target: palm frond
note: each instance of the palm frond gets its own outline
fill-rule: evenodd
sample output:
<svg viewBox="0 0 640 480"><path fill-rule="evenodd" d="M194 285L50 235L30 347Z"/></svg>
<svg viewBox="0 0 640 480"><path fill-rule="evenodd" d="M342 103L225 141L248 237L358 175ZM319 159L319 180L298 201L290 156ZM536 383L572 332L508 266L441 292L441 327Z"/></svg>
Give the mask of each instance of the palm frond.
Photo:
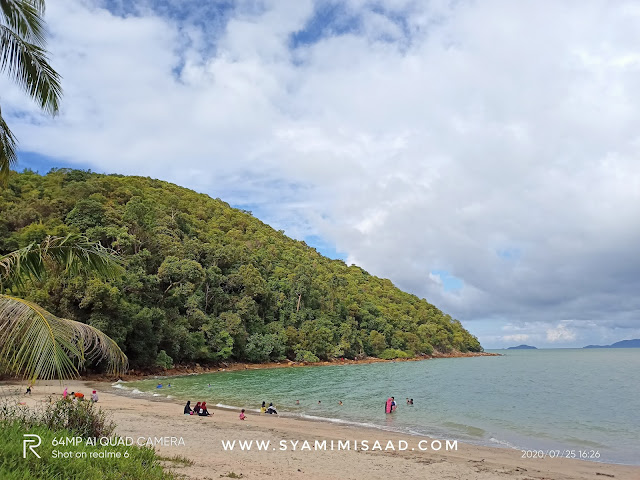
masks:
<svg viewBox="0 0 640 480"><path fill-rule="evenodd" d="M105 334L91 326L78 322L59 318L33 303L17 298L0 294L0 356L8 370L29 379L69 379L77 376L85 363L107 361L107 374L116 375L126 372L128 364L127 357L113 340Z"/></svg>
<svg viewBox="0 0 640 480"><path fill-rule="evenodd" d="M42 281L46 276L49 269L57 267L66 275L74 276L83 273L93 273L104 278L113 278L122 273L122 262L113 250L105 248L99 243L93 242L81 235L69 235L65 237L57 237L47 236L41 244L33 243L23 248L0 257L0 290L12 286L23 288L26 280Z"/></svg>
<svg viewBox="0 0 640 480"><path fill-rule="evenodd" d="M16 147L17 143L16 139L1 115L1 109L0 112L0 184L4 184L7 181L11 167L17 163Z"/></svg>
<svg viewBox="0 0 640 480"><path fill-rule="evenodd" d="M62 92L59 76L48 63L47 52L40 46L27 42L9 27L0 24L0 70L5 71L36 101L43 110L52 115L58 114L59 102Z"/></svg>
<svg viewBox="0 0 640 480"><path fill-rule="evenodd" d="M27 42L32 43L41 47L45 47L45 33L44 22L42 17L44 4L44 0L40 0L36 2L29 0L0 0L0 11L2 15L0 18L0 22L5 24Z"/></svg>

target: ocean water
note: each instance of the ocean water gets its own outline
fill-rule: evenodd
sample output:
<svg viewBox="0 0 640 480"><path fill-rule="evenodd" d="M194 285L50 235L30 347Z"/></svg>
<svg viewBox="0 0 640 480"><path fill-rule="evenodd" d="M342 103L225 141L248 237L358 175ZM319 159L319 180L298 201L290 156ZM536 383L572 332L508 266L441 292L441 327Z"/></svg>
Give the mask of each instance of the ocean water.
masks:
<svg viewBox="0 0 640 480"><path fill-rule="evenodd" d="M609 463L640 465L640 349L546 349L542 350L496 350L504 356L440 359L423 361L250 370L141 380L116 385L135 395L163 396L195 402L205 400L208 404L258 410L262 401L273 402L280 414L351 424L357 424L443 439L456 439L469 443L530 450L572 450L598 453L599 457L589 459ZM384 402L390 396L394 396L399 408L392 414L384 414ZM415 399L412 407L406 405L406 397ZM161 389L155 388L159 380L165 386Z"/></svg>

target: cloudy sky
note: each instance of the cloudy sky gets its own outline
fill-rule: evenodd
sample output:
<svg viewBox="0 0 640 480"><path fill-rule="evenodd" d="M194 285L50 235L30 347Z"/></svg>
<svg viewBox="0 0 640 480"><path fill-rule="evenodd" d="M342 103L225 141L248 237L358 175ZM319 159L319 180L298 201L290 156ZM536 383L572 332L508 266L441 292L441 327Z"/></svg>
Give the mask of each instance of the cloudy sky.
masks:
<svg viewBox="0 0 640 480"><path fill-rule="evenodd" d="M21 165L45 172L52 166L72 166L101 172L143 175L167 180L253 211L257 217L335 258L341 258L428 300L460 320L488 349L525 343L543 347L568 347L640 337L640 28L640 4L635 1L429 1L379 0L318 1L84 0L50 0L46 9L52 65L63 75L64 97L61 114L53 120L42 116L20 90L0 78L1 111L20 140Z"/></svg>

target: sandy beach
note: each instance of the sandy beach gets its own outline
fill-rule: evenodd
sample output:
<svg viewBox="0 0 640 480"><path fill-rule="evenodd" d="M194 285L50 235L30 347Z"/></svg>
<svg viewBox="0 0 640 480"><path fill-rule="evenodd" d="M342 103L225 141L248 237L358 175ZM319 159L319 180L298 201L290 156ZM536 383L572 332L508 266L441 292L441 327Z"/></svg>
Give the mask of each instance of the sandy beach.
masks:
<svg viewBox="0 0 640 480"><path fill-rule="evenodd" d="M640 478L640 466L616 465L571 459L546 458L524 459L520 450L474 446L458 442L456 450L445 451L445 439L429 439L365 428L340 425L248 412L246 421L239 420L237 411L211 408L212 417L184 416L182 402L154 401L146 397L135 398L114 394L110 384L93 382L71 381L62 385L57 382L37 382L30 397L20 397L32 405L44 401L52 394L61 394L64 387L90 395L92 389L97 388L100 396L99 406L108 411L117 425L116 434L144 442L162 438L165 445L156 445L157 451L166 456L183 456L195 462L190 466L178 466L173 469L191 479L218 479L222 477L254 479L365 479L369 480L444 479L497 479L534 480L604 479L608 478L636 480ZM242 450L238 443L242 441L253 441L251 450ZM338 449L338 441L350 442L350 450ZM233 451L223 448L223 441L236 443ZM257 450L258 441L270 443L266 450ZM433 440L442 440L442 450L433 451L439 444ZM1 389L6 393L11 387L4 382ZM315 445L324 445L327 450L315 450ZM368 442L369 451L363 451L364 441ZM382 449L375 448L376 440ZM357 440L358 450L354 448Z"/></svg>

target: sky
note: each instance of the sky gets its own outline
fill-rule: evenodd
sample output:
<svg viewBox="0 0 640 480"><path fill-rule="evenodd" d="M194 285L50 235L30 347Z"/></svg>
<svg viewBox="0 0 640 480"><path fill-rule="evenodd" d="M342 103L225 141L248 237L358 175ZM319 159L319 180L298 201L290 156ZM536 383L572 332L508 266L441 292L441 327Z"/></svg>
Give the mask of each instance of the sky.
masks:
<svg viewBox="0 0 640 480"><path fill-rule="evenodd" d="M31 168L45 173L52 167L70 167L159 178L220 198L334 258L341 258L429 301L459 320L489 349L525 344L549 348L605 344L640 336L640 31L640 4L635 1L543 1L271 0L207 1L54 0L47 3L50 61L63 78L64 95L59 116L49 119L6 76L0 76L1 112L19 140L20 168Z"/></svg>

